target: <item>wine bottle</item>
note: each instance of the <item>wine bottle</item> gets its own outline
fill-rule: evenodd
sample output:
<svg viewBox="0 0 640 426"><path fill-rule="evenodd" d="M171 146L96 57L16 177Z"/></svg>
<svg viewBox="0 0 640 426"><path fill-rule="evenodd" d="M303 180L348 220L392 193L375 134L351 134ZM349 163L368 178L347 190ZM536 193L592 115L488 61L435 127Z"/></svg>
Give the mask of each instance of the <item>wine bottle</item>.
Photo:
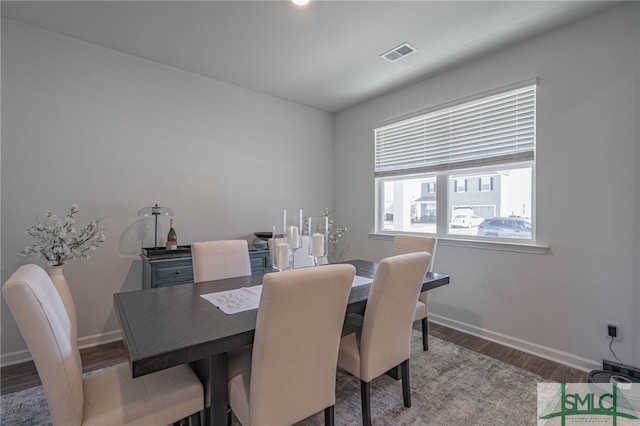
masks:
<svg viewBox="0 0 640 426"><path fill-rule="evenodd" d="M173 219L170 219L170 229L168 233L166 245L167 250L177 250L177 235L174 228L173 223Z"/></svg>

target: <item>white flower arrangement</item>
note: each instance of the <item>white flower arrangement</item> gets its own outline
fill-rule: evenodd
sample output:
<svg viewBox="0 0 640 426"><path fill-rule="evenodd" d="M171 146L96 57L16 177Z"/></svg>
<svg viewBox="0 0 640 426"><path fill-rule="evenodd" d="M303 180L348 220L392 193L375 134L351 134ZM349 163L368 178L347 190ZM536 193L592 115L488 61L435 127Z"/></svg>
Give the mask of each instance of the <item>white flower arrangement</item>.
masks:
<svg viewBox="0 0 640 426"><path fill-rule="evenodd" d="M331 216L331 212L329 208L324 208L322 215L324 217L328 217L328 227L329 229L328 242L332 244L338 244L339 240L347 231L347 227L334 227L334 222Z"/></svg>
<svg viewBox="0 0 640 426"><path fill-rule="evenodd" d="M26 228L26 234L35 238L36 242L24 249L18 254L25 256L36 254L45 258L50 266L60 266L72 260L89 258L88 251L93 250L101 246L105 239L105 235L99 227L100 221L105 218L97 218L92 220L84 227L78 230L74 226L75 222L74 215L79 212L78 204L73 204L67 212L65 218L61 218L50 211L46 211L46 220L41 223L36 216L36 224Z"/></svg>

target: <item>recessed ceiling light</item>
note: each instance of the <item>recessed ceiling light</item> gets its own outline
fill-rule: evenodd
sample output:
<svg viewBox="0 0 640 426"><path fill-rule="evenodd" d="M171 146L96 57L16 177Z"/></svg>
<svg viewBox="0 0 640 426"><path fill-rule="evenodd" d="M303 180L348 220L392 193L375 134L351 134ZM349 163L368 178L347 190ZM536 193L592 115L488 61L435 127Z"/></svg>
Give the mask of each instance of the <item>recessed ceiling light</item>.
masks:
<svg viewBox="0 0 640 426"><path fill-rule="evenodd" d="M291 0L295 5L299 6L303 6L307 5L310 1L311 0Z"/></svg>
<svg viewBox="0 0 640 426"><path fill-rule="evenodd" d="M415 52L417 49L408 43L404 43L378 56L390 62L394 62L410 54Z"/></svg>

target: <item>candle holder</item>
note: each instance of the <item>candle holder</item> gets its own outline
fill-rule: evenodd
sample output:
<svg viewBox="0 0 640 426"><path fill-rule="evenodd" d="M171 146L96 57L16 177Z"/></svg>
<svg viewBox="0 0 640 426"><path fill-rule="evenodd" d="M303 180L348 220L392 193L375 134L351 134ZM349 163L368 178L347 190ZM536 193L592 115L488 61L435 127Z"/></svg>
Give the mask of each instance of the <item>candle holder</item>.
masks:
<svg viewBox="0 0 640 426"><path fill-rule="evenodd" d="M289 249L291 252L291 265L294 270L296 268L295 263L295 252L302 247L302 237L304 233L302 218L302 211L300 208L298 211L297 217L292 217L290 221L287 221L286 215L287 211L284 211L284 221L286 228L287 242L289 245Z"/></svg>
<svg viewBox="0 0 640 426"><path fill-rule="evenodd" d="M272 238L269 242L269 248L273 272L274 271L280 272L291 269L291 251L287 239L287 235L285 231L286 227L280 227L274 224L273 229Z"/></svg>
<svg viewBox="0 0 640 426"><path fill-rule="evenodd" d="M308 230L307 232L310 238L309 253L313 258L315 267L319 265L321 259L327 257L329 227L328 224L328 217L324 216L319 217L308 217Z"/></svg>
<svg viewBox="0 0 640 426"><path fill-rule="evenodd" d="M302 210L299 210L297 216L288 220L286 208L283 212L282 227L275 225L273 227L271 246L269 246L273 270L278 271L282 271L295 268L295 252L302 247L302 237L304 232Z"/></svg>

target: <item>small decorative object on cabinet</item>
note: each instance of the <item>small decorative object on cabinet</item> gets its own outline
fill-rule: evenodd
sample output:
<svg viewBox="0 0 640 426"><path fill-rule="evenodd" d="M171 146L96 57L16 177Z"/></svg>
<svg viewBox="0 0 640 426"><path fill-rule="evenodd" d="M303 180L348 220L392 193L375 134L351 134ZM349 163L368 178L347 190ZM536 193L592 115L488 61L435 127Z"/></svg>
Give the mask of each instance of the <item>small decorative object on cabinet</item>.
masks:
<svg viewBox="0 0 640 426"><path fill-rule="evenodd" d="M178 246L177 243L177 235L175 231L173 223L173 219L170 219L170 229L168 233L166 245L166 249L169 250L176 250Z"/></svg>
<svg viewBox="0 0 640 426"><path fill-rule="evenodd" d="M141 253L143 274L142 275L142 289L170 286L181 284L189 284L194 282L191 249L190 245L180 245L174 250L167 250L163 247L155 248L143 248ZM261 248L255 248L249 245L249 254L252 274L263 274L267 272L271 272L271 263L268 249L263 247Z"/></svg>
<svg viewBox="0 0 640 426"><path fill-rule="evenodd" d="M158 249L157 237L158 233L158 215L164 215L173 216L173 212L170 208L158 206L156 202L155 206L149 207L144 207L138 211L138 216L153 216L155 220L154 237L154 249Z"/></svg>

